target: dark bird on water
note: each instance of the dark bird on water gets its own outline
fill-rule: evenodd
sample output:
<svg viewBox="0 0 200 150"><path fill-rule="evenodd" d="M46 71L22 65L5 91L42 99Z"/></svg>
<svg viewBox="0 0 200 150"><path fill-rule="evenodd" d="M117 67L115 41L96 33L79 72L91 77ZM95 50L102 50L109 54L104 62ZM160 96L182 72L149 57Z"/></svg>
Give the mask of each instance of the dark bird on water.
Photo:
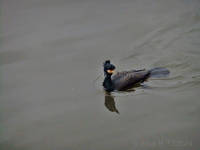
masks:
<svg viewBox="0 0 200 150"><path fill-rule="evenodd" d="M147 80L148 78L153 77L161 77L165 76L169 74L169 70L165 68L155 68L148 70L144 69L140 70L134 70L119 72L114 75L113 75L115 68L115 66L114 65L110 63L110 60L106 60L103 65L104 69L104 74L105 78L103 82L103 86L104 88L107 92L118 91L123 91L129 89L133 87L137 84L139 84Z"/></svg>

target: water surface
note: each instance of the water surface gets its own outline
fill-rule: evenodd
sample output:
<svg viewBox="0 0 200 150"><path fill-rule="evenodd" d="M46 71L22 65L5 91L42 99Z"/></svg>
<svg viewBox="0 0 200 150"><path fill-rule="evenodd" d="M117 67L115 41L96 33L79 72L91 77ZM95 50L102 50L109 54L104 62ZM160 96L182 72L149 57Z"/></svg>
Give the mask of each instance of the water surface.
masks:
<svg viewBox="0 0 200 150"><path fill-rule="evenodd" d="M137 0L95 1L87 0L83 1L47 0L20 0L16 1L1 0L1 26L0 37L1 41L0 62L1 77L0 114L1 127L0 138L0 149L5 150L78 150L82 149L89 150L132 150L136 149L143 150L166 150L170 149L177 150L199 150L200 110L199 92L200 84L200 2L196 0ZM122 92L106 95L101 86L103 78L102 62L109 58L117 67L118 71L133 69L160 67L167 67L171 72L169 77L150 80L142 87L135 88L133 92Z"/></svg>

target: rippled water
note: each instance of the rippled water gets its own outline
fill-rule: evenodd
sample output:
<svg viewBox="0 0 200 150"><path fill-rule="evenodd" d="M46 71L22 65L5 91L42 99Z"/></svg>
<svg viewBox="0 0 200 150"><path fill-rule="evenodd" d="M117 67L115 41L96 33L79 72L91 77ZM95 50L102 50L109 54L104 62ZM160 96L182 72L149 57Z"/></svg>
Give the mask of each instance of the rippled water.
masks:
<svg viewBox="0 0 200 150"><path fill-rule="evenodd" d="M156 0L94 1L88 0L84 1L46 0L20 0L16 1L1 0L1 26L0 37L1 41L0 62L1 77L0 114L1 127L0 138L0 149L5 150L83 150L132 150L136 149L143 150L166 150L170 149L177 150L199 150L200 110L199 90L200 82L200 0ZM167 67L170 71L169 77L150 80L143 85L129 92L115 92L110 95L104 92L102 88L103 73L102 62L109 58L117 67L118 71L133 69L160 67Z"/></svg>

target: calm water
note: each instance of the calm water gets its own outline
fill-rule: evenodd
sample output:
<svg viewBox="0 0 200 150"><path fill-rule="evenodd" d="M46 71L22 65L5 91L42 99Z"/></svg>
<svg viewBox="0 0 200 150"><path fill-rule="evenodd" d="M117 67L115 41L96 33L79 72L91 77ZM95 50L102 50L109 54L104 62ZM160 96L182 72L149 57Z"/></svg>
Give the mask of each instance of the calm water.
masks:
<svg viewBox="0 0 200 150"><path fill-rule="evenodd" d="M199 140L200 122L200 95L199 91L200 85L200 0L195 0L115 0L108 1L76 0L72 1L62 0L20 0L16 1L1 0L1 26L0 37L1 41L0 60L1 79L0 110L0 150L130 150L166 150L170 149L177 150L199 150L200 146ZM135 91L106 94L103 90L101 85L103 78L102 62L109 58L117 67L118 71L133 69L160 67L167 67L171 72L169 77L149 80L143 87L135 88Z"/></svg>

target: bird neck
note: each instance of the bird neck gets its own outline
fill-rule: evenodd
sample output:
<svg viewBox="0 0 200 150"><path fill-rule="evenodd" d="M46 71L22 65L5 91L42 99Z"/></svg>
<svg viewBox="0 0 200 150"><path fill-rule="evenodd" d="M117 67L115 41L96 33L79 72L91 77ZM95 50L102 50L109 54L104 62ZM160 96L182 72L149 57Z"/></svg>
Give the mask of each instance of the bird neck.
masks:
<svg viewBox="0 0 200 150"><path fill-rule="evenodd" d="M114 86L111 78L111 75L106 74L103 84L104 87L106 91L110 92L114 90Z"/></svg>

